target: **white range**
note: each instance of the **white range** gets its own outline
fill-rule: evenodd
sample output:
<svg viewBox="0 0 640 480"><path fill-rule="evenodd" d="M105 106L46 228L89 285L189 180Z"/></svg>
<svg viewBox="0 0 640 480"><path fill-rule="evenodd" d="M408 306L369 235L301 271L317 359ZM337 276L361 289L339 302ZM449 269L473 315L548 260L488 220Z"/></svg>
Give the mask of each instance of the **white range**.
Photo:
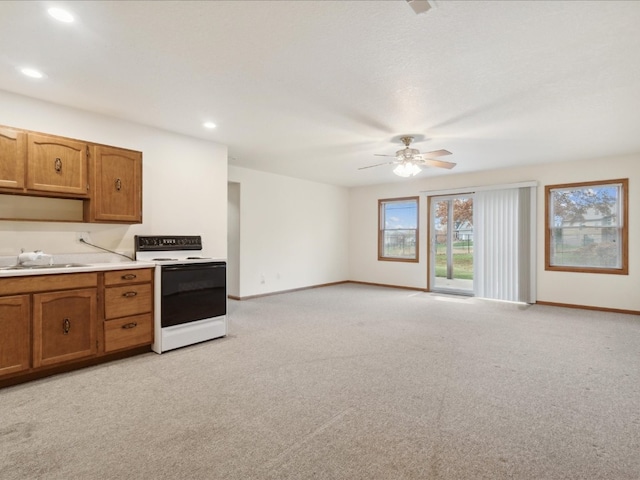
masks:
<svg viewBox="0 0 640 480"><path fill-rule="evenodd" d="M155 262L154 301L154 342L152 346L153 351L159 353L227 335L226 259L209 258L202 255L202 241L200 236L186 236L135 236L135 260Z"/></svg>

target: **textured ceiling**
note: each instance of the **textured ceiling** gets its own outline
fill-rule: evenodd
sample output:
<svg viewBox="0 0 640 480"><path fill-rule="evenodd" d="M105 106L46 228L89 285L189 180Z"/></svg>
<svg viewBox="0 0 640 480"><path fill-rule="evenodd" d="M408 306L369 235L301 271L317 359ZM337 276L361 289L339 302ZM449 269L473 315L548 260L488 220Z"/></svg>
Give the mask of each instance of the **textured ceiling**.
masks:
<svg viewBox="0 0 640 480"><path fill-rule="evenodd" d="M433 1L429 12L417 16L404 0L362 1L138 1L0 2L0 89L146 124L228 145L231 164L339 185L351 186L399 181L388 165L361 171L357 168L380 162L375 153L391 154L400 147L398 136L415 134L421 152L446 148L454 153L444 159L458 163L454 170L426 169L420 176L446 175L517 165L575 160L640 152L640 1ZM75 25L58 24L46 14L47 6L65 6L79 18ZM23 77L15 68L28 64L42 69L48 77L37 82ZM213 120L219 127L211 132L201 128L204 120Z"/></svg>

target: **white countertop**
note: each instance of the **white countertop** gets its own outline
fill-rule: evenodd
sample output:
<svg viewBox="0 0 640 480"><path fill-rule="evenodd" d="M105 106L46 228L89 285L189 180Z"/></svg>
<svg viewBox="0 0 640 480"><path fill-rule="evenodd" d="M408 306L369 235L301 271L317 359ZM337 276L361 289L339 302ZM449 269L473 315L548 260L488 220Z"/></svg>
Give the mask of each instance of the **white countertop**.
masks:
<svg viewBox="0 0 640 480"><path fill-rule="evenodd" d="M119 255L103 253L98 253L94 254L57 254L51 255L50 263L58 265L67 264L82 264L82 266L77 266L54 268L53 267L39 268L11 269L3 270L2 267L9 267L17 264L17 256L12 256L0 257L0 278L26 276L43 275L81 273L114 270L145 268L152 268L156 266L156 262L146 261L139 261L129 260Z"/></svg>
<svg viewBox="0 0 640 480"><path fill-rule="evenodd" d="M55 268L48 267L46 268L30 268L11 270L2 270L0 266L0 278L38 275L65 274L117 270L145 268L152 268L157 265L153 262L132 261L130 262L118 262L86 264L83 266L78 266Z"/></svg>

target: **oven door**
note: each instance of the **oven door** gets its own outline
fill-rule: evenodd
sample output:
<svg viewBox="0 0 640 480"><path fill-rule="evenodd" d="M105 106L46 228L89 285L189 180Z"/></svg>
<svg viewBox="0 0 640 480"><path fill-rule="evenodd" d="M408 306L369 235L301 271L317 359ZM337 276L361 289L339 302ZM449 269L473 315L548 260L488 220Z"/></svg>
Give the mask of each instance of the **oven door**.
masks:
<svg viewBox="0 0 640 480"><path fill-rule="evenodd" d="M161 277L161 324L163 328L209 318L217 317L226 315L226 262L212 262L210 263L198 263L162 266Z"/></svg>

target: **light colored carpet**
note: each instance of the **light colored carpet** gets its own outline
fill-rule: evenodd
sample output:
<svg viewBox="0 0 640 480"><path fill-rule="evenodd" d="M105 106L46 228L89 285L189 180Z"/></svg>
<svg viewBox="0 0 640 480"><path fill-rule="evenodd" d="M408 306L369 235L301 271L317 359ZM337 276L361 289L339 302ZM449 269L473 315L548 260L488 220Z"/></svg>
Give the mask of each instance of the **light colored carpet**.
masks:
<svg viewBox="0 0 640 480"><path fill-rule="evenodd" d="M348 284L229 303L230 336L164 354L148 354L0 390L0 479L542 479L640 479L640 320L636 316L503 303L352 284Z"/></svg>

